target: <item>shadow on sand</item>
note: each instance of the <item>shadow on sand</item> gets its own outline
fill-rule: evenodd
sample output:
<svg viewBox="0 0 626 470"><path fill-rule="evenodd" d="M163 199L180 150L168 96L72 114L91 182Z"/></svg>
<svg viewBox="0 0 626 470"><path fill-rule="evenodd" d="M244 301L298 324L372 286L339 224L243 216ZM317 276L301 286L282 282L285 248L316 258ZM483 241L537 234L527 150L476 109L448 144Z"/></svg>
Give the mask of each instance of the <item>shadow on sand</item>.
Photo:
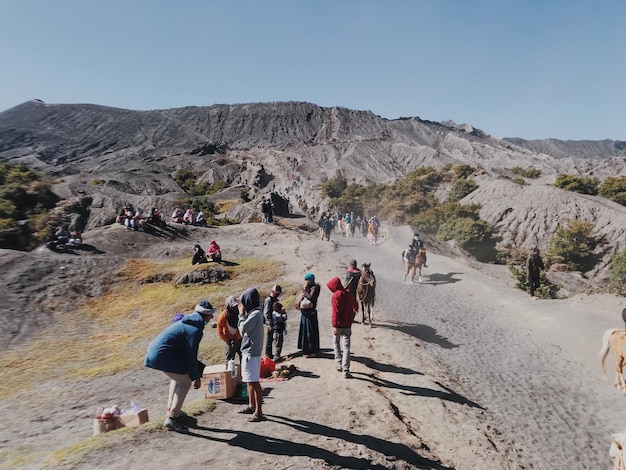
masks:
<svg viewBox="0 0 626 470"><path fill-rule="evenodd" d="M220 429L197 426L188 435L217 442L222 442L232 446L264 454L291 456L302 456L311 459L318 459L323 461L328 465L341 468L348 468L387 469L386 465L376 464L365 458L343 455L322 448L318 446L268 436L269 432L266 427L260 427L260 433L255 433L242 430ZM304 420L295 420L275 415L265 415L269 422L289 426L294 430L290 433L295 437L297 432L302 434L302 440L311 440L305 435L319 436L364 446L389 458L394 461L401 460L418 468L440 470L451 470L450 468L430 459L421 456L408 446L367 435L357 434L347 431ZM205 435L195 431L204 431L214 433L218 435ZM231 434L233 437L219 437L218 434Z"/></svg>
<svg viewBox="0 0 626 470"><path fill-rule="evenodd" d="M378 326L382 328L386 328L398 331L425 342L435 344L445 349L451 349L459 346L453 343L452 343L445 338L439 335L435 329L426 325L389 322L384 323L379 323Z"/></svg>

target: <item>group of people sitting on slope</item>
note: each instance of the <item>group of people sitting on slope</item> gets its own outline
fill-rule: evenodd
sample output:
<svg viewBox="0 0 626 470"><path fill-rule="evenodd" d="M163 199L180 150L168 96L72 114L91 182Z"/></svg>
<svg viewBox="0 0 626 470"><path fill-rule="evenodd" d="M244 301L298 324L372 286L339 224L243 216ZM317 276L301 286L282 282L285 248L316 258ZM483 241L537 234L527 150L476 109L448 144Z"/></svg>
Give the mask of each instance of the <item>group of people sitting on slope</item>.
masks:
<svg viewBox="0 0 626 470"><path fill-rule="evenodd" d="M405 264L405 270L403 278L404 282L410 274L410 283L414 283L416 275L417 274L419 282L423 282L422 275L422 267L427 267L427 259L426 250L421 239L420 238L418 233L415 233L414 237L408 245L408 246L402 253L402 259Z"/></svg>
<svg viewBox="0 0 626 470"><path fill-rule="evenodd" d="M143 232L145 231L148 225L156 226L165 229L166 225L162 212L153 207L147 216L143 210L144 209L136 209L130 204L126 204L120 211L116 217L116 223L123 225L128 229Z"/></svg>
<svg viewBox="0 0 626 470"><path fill-rule="evenodd" d="M196 226L206 227L207 223L205 219L202 210L196 213L192 208L188 208L185 212L182 208L176 207L171 216L171 220L173 223L177 223Z"/></svg>
<svg viewBox="0 0 626 470"><path fill-rule="evenodd" d="M194 253L192 259L192 265L206 263L210 261L221 263L222 259L222 255L221 248L215 240L212 240L206 252L203 250L199 244L194 245Z"/></svg>
<svg viewBox="0 0 626 470"><path fill-rule="evenodd" d="M70 248L78 248L82 243L82 234L74 228L70 230L65 226L58 226L54 233L50 234L46 243L46 247L53 250L64 250Z"/></svg>

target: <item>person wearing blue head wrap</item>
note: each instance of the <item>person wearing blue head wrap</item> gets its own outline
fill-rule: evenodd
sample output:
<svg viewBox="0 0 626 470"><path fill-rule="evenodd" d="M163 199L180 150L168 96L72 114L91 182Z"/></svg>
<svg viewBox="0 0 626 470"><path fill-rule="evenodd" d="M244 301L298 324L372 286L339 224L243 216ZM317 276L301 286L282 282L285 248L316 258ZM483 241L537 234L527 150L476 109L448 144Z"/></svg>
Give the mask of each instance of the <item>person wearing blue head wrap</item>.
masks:
<svg viewBox="0 0 626 470"><path fill-rule="evenodd" d="M315 357L318 353L320 348L319 335L319 329L316 306L320 291L320 285L315 282L315 276L311 272L304 275L305 283L298 306L301 312L301 319L297 347L302 350L305 357ZM301 303L305 298L309 301L306 307Z"/></svg>

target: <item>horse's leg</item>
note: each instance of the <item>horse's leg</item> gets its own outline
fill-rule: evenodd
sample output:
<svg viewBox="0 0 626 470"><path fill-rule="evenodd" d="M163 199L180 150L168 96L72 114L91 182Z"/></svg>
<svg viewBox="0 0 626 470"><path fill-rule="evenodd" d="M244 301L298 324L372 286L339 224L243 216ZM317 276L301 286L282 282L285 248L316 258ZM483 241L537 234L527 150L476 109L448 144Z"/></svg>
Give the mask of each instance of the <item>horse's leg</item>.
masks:
<svg viewBox="0 0 626 470"><path fill-rule="evenodd" d="M619 389L624 390L624 382L622 374L622 370L624 362L623 356L620 353L616 354L615 378L615 387Z"/></svg>
<svg viewBox="0 0 626 470"><path fill-rule="evenodd" d="M364 325L365 321L365 301L363 301L361 302L362 318L362 322Z"/></svg>

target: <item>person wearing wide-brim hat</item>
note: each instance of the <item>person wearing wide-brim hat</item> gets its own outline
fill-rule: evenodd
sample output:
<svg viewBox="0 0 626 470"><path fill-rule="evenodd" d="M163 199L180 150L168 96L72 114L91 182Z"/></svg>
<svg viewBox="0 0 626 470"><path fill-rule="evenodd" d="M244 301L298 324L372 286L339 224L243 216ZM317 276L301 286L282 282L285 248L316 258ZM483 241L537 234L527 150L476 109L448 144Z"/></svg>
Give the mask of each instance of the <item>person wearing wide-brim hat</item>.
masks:
<svg viewBox="0 0 626 470"><path fill-rule="evenodd" d="M195 308L193 313L186 315L181 319L172 323L167 327L152 341L148 347L144 365L163 372L170 378L167 415L164 424L165 429L180 432L187 432L188 428L178 420L182 414L182 405L193 383L195 390L201 386L201 372L197 358L200 340L202 339L204 327L213 317L215 310L208 300L202 300Z"/></svg>

